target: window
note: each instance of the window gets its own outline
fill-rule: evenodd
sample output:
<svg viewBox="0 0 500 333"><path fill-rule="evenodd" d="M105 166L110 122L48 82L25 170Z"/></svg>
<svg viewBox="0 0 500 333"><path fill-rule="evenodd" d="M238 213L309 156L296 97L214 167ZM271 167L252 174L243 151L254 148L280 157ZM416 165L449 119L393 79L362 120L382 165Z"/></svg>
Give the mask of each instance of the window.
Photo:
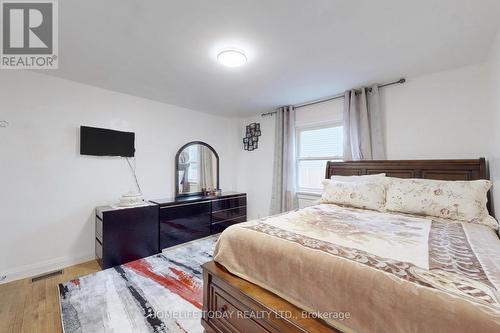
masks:
<svg viewBox="0 0 500 333"><path fill-rule="evenodd" d="M197 184L199 183L199 154L200 154L198 145L192 145L188 147L189 157L189 162L188 160L189 165L188 172L188 180L190 183Z"/></svg>
<svg viewBox="0 0 500 333"><path fill-rule="evenodd" d="M327 161L336 160L341 160L343 153L343 128L341 124L336 123L327 126L298 128L297 133L297 188L299 192L320 192L322 188L321 182L324 178Z"/></svg>

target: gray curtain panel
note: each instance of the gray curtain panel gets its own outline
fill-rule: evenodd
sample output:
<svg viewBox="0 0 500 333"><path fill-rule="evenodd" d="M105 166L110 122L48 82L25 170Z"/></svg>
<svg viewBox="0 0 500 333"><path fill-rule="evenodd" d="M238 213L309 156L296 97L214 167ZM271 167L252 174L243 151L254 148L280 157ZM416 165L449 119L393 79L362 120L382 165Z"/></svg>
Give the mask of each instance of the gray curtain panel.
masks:
<svg viewBox="0 0 500 333"><path fill-rule="evenodd" d="M286 106L277 110L275 128L275 140L274 161L272 193L270 213L272 215L292 210L298 207L295 187L296 173L295 148L295 109L291 106Z"/></svg>
<svg viewBox="0 0 500 333"><path fill-rule="evenodd" d="M189 162L189 154L187 150L183 150L180 155L179 158L179 164L178 168L179 176L178 174L179 184L179 193L185 193L190 192L188 177L188 171L190 163Z"/></svg>
<svg viewBox="0 0 500 333"><path fill-rule="evenodd" d="M380 107L380 100L378 87L376 85L370 88L363 88L360 90L351 90L345 92L344 105L343 125L344 137L344 160L381 160L386 159L385 147L383 135L382 123Z"/></svg>
<svg viewBox="0 0 500 333"><path fill-rule="evenodd" d="M216 169L214 157L212 152L209 148L200 145L199 148L199 159L200 163L199 167L200 177L200 187L207 189L216 189Z"/></svg>

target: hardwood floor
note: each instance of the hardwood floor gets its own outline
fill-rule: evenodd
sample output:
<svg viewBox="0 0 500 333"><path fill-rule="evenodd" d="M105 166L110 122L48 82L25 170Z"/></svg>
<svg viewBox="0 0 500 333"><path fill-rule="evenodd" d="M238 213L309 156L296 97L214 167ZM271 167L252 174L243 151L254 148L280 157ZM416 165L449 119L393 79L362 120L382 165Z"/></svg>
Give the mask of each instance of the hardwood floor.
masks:
<svg viewBox="0 0 500 333"><path fill-rule="evenodd" d="M96 260L65 268L64 274L55 276L32 283L30 278L28 278L0 285L0 333L24 332L28 333L53 333L62 332L60 316L60 308L58 296L58 284L75 278L81 276L96 272L101 270Z"/></svg>

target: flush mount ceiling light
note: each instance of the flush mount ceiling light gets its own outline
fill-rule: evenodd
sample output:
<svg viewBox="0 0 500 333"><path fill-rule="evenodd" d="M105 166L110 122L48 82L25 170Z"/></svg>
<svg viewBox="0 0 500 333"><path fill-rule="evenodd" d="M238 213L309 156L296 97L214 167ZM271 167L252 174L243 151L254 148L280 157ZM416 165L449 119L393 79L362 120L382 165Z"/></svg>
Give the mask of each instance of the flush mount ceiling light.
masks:
<svg viewBox="0 0 500 333"><path fill-rule="evenodd" d="M241 51L233 49L229 49L221 51L218 55L217 60L223 65L229 67L238 67L242 66L247 63L247 58L245 54Z"/></svg>

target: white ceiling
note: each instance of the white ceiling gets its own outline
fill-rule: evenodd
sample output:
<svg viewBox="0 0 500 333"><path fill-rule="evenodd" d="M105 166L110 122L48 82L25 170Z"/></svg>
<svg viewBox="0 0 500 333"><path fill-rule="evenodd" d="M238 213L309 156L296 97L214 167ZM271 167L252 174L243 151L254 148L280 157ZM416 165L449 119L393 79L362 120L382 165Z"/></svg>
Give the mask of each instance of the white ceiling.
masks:
<svg viewBox="0 0 500 333"><path fill-rule="evenodd" d="M262 0L83 0L59 0L60 33L60 69L49 74L112 90L220 115L244 116L270 110L281 105L298 103L331 95L356 86L447 69L483 61L500 22L500 0ZM246 51L249 61L246 66L239 68L225 68L215 61L217 50L234 46Z"/></svg>

